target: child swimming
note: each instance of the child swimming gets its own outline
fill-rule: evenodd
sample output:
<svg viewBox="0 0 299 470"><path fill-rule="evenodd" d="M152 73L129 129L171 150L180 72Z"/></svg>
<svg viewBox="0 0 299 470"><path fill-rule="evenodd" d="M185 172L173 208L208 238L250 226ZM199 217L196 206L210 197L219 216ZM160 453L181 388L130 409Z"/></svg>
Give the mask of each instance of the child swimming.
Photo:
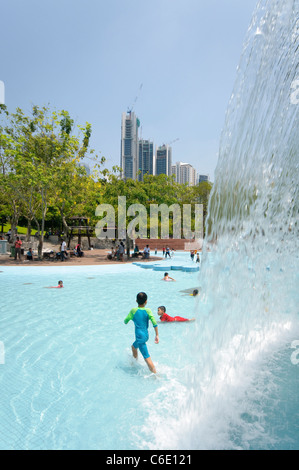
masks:
<svg viewBox="0 0 299 470"><path fill-rule="evenodd" d="M163 322L190 322L195 321L195 318L189 319L184 318L179 316L172 317L167 314L166 312L166 308L165 306L161 306L158 308L158 312L157 312L160 317L160 321Z"/></svg>
<svg viewBox="0 0 299 470"><path fill-rule="evenodd" d="M166 272L165 271L163 279L160 280L167 281L175 281L175 279L169 276L170 275Z"/></svg>
<svg viewBox="0 0 299 470"><path fill-rule="evenodd" d="M64 281L60 280L59 279L58 284L57 286L50 286L45 288L61 288L65 287L63 286L63 282Z"/></svg>

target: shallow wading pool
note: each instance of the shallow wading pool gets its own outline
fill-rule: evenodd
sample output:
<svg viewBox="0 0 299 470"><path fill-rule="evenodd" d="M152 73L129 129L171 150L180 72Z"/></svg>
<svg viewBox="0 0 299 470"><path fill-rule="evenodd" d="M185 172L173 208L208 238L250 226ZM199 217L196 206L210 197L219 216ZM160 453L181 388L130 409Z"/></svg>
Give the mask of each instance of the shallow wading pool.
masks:
<svg viewBox="0 0 299 470"><path fill-rule="evenodd" d="M152 309L157 319L157 306L166 305L169 315L195 316L198 300L179 291L198 286L198 273L174 271L170 274L177 282L161 282L164 273L150 269L143 269L135 265L118 265L71 267L58 265L51 267L3 267L0 274L1 296L0 340L4 346L5 357L0 366L1 401L0 408L0 449L133 449L145 446L142 428L150 411L146 403L157 389L167 382L176 383L190 359L184 351L184 346L188 341L188 333L195 323L160 325L160 345L154 344L154 332L150 323L148 348L158 371L157 378L150 373L141 356L137 362L132 359L130 347L134 339L134 326L132 322L125 326L123 320L132 307L136 306L135 298L138 291L145 291L148 295L148 307ZM194 266L188 254L177 254L174 260L161 261L153 264L165 265L165 271L170 271L170 264ZM46 289L45 286L55 286L61 278L64 283L64 289Z"/></svg>

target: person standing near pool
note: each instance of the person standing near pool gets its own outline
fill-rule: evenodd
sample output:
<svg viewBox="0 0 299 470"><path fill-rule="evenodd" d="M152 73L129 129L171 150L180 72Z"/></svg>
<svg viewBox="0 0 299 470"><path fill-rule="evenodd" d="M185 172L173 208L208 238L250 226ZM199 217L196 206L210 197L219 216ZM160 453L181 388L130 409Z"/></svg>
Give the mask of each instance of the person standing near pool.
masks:
<svg viewBox="0 0 299 470"><path fill-rule="evenodd" d="M168 245L166 248L165 257L166 259L168 255L170 259L171 256L170 253L170 249Z"/></svg>
<svg viewBox="0 0 299 470"><path fill-rule="evenodd" d="M63 261L65 260L63 259L67 259L66 254L66 243L64 239L61 244L60 257L62 262Z"/></svg>
<svg viewBox="0 0 299 470"><path fill-rule="evenodd" d="M154 316L152 312L149 308L145 308L147 301L147 293L141 292L137 294L136 300L139 307L131 309L131 310L123 322L126 324L131 320L135 323L135 341L132 346L133 357L137 360L138 354L138 348L141 353L151 372L156 373L156 369L149 354L146 343L149 339L148 330L149 321L150 319L155 330L155 343L159 344L158 326Z"/></svg>
<svg viewBox="0 0 299 470"><path fill-rule="evenodd" d="M19 259L20 261L21 259L21 250L22 242L19 237L16 237L15 246L15 259L16 261L18 255Z"/></svg>

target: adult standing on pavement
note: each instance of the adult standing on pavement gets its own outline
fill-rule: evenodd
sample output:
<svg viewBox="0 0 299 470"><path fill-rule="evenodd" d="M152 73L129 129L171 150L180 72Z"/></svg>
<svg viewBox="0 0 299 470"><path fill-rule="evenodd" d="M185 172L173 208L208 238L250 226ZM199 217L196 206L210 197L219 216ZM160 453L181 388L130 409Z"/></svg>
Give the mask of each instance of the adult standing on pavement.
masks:
<svg viewBox="0 0 299 470"><path fill-rule="evenodd" d="M66 243L63 239L61 246L61 251L60 249L61 256L60 254L61 258L61 261L64 261L64 259L67 259L66 254Z"/></svg>
<svg viewBox="0 0 299 470"><path fill-rule="evenodd" d="M17 259L17 255L21 261L21 251L22 241L18 238L20 237L17 237L15 243L15 260Z"/></svg>

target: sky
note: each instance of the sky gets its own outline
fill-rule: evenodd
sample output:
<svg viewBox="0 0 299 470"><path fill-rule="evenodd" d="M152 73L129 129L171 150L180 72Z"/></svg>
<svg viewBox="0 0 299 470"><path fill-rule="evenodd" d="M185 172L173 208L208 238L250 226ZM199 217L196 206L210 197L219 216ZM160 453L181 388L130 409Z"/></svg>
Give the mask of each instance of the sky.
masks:
<svg viewBox="0 0 299 470"><path fill-rule="evenodd" d="M18 106L29 115L32 105L47 106L54 110L68 110L76 124L83 125L88 121L92 126L91 146L99 156L107 158L105 165L108 169L120 164L121 114L132 108L141 123L141 138L153 140L155 146L171 143L173 163L180 161L193 165L198 173L208 175L213 182L221 133L228 104L233 88L245 38L257 0L128 0L0 0L0 79L5 85L5 104L12 113ZM85 161L92 167L93 161Z"/></svg>

